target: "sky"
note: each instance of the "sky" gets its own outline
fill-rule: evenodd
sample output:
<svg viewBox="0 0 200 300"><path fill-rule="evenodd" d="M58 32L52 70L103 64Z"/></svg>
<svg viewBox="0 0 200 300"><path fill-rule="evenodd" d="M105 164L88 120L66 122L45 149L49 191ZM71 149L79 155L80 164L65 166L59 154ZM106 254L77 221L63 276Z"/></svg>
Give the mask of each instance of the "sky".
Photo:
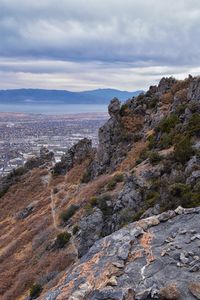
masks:
<svg viewBox="0 0 200 300"><path fill-rule="evenodd" d="M77 91L101 88L114 88L131 91L142 89L147 89L149 85L157 84L161 76L174 76L178 78L185 78L189 74L196 75L200 74L200 0L53 0L0 0L0 89L29 88L63 89Z"/></svg>

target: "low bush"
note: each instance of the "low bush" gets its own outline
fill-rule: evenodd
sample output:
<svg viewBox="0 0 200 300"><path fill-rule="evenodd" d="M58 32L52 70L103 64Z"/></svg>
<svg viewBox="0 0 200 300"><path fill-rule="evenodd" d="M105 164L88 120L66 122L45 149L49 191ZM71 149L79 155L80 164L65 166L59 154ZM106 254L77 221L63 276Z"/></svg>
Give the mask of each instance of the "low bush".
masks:
<svg viewBox="0 0 200 300"><path fill-rule="evenodd" d="M166 117L163 119L161 121L156 129L156 130L161 132L164 133L170 133L171 129L175 129L173 128L179 123L179 119L178 118L175 114L172 114L168 117Z"/></svg>
<svg viewBox="0 0 200 300"><path fill-rule="evenodd" d="M107 202L110 201L112 200L110 199L112 199L110 195L106 193L106 194L101 195L98 199L97 207L100 208L104 216L110 215L112 213L112 209L108 206Z"/></svg>
<svg viewBox="0 0 200 300"><path fill-rule="evenodd" d="M193 154L194 152L192 148L191 142L189 137L188 136L185 136L181 137L177 137L178 141L175 145L174 150L174 157L177 162L179 162L184 163L188 161Z"/></svg>
<svg viewBox="0 0 200 300"><path fill-rule="evenodd" d="M147 159L148 157L148 152L145 148L140 154L139 159L141 162Z"/></svg>
<svg viewBox="0 0 200 300"><path fill-rule="evenodd" d="M121 117L125 116L127 111L129 107L128 108L128 104L124 103L124 105L123 103L120 109L120 116L123 116Z"/></svg>
<svg viewBox="0 0 200 300"><path fill-rule="evenodd" d="M79 207L77 205L73 205L73 203L67 210L61 213L60 218L63 222L67 222L75 213L78 209Z"/></svg>
<svg viewBox="0 0 200 300"><path fill-rule="evenodd" d="M84 173L81 180L81 183L88 183L91 179L91 170L89 166Z"/></svg>
<svg viewBox="0 0 200 300"><path fill-rule="evenodd" d="M96 196L92 196L89 200L89 203L92 207L97 206L98 200L97 202L98 198Z"/></svg>
<svg viewBox="0 0 200 300"><path fill-rule="evenodd" d="M200 108L200 104L196 101L191 101L188 105L188 107L192 113L197 113L198 112Z"/></svg>
<svg viewBox="0 0 200 300"><path fill-rule="evenodd" d="M190 190L190 186L187 185L182 183L175 183L169 186L169 190L172 196L179 197L184 197L184 195L188 193Z"/></svg>
<svg viewBox="0 0 200 300"><path fill-rule="evenodd" d="M200 136L200 114L198 113L194 113L190 119L188 123L187 128L188 134L192 136L197 135L195 136Z"/></svg>
<svg viewBox="0 0 200 300"><path fill-rule="evenodd" d="M186 104L179 104L181 105L177 105L176 110L176 114L179 116L183 114L184 113L187 106Z"/></svg>
<svg viewBox="0 0 200 300"><path fill-rule="evenodd" d="M0 198L2 198L7 192L9 188L9 186L4 186L0 188Z"/></svg>
<svg viewBox="0 0 200 300"><path fill-rule="evenodd" d="M171 134L163 133L159 141L158 146L161 149L165 149L169 147L173 144L173 135Z"/></svg>
<svg viewBox="0 0 200 300"><path fill-rule="evenodd" d="M155 108L159 100L159 98L157 97L153 97L155 98L151 98L150 100L146 102L147 106L148 109L152 109Z"/></svg>
<svg viewBox="0 0 200 300"><path fill-rule="evenodd" d="M124 179L123 173L119 173L115 174L109 182L108 181L107 188L108 190L112 190L116 187L117 183L122 182Z"/></svg>
<svg viewBox="0 0 200 300"><path fill-rule="evenodd" d="M156 135L154 134L150 134L152 135L149 135L147 139L149 143L148 146L148 147L150 150L156 147L157 145Z"/></svg>
<svg viewBox="0 0 200 300"><path fill-rule="evenodd" d="M133 135L133 141L136 142L140 141L142 139L143 135L138 133L137 133Z"/></svg>
<svg viewBox="0 0 200 300"><path fill-rule="evenodd" d="M109 190L113 190L116 186L117 182L113 179L109 181L107 185L107 189Z"/></svg>
<svg viewBox="0 0 200 300"><path fill-rule="evenodd" d="M148 207L153 207L159 199L160 198L160 194L159 193L154 191L149 191L151 192L148 192L145 198L145 203L147 206Z"/></svg>
<svg viewBox="0 0 200 300"><path fill-rule="evenodd" d="M162 158L161 154L160 156L158 152L154 151L149 151L148 153L148 157L151 164L155 164L159 163L162 159Z"/></svg>
<svg viewBox="0 0 200 300"><path fill-rule="evenodd" d="M59 249L64 248L65 246L69 241L71 237L71 234L67 232L62 232L64 233L59 233L57 236L55 243L56 247Z"/></svg>
<svg viewBox="0 0 200 300"><path fill-rule="evenodd" d="M114 180L118 183L119 182L123 182L124 178L124 177L123 173L119 172L120 173L116 173L114 176Z"/></svg>
<svg viewBox="0 0 200 300"><path fill-rule="evenodd" d="M42 291L42 286L39 284L34 284L30 289L30 295L31 299L35 299L38 298Z"/></svg>
<svg viewBox="0 0 200 300"><path fill-rule="evenodd" d="M73 235L77 235L76 234L79 230L79 226L77 225L76 224L73 228L72 233Z"/></svg>

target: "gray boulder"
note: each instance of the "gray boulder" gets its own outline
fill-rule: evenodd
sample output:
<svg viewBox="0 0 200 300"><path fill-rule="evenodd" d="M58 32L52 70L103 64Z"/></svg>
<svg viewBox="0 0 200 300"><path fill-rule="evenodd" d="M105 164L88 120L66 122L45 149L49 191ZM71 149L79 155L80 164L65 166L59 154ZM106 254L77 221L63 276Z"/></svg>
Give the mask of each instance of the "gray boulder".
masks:
<svg viewBox="0 0 200 300"><path fill-rule="evenodd" d="M88 250L95 242L97 240L100 238L103 226L103 215L100 209L96 207L93 211L93 213L85 217L83 217L79 224L80 232L80 241L78 249L78 252L80 257L84 255Z"/></svg>
<svg viewBox="0 0 200 300"><path fill-rule="evenodd" d="M188 101L194 101L199 102L200 100L200 77L197 77L192 79L189 85L188 93L187 95Z"/></svg>

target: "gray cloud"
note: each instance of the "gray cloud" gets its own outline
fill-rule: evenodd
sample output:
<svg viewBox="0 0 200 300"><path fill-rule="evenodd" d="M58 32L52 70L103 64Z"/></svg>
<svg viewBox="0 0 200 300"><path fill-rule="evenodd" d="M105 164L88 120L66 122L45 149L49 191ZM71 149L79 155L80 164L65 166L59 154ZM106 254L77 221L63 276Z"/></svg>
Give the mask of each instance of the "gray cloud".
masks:
<svg viewBox="0 0 200 300"><path fill-rule="evenodd" d="M39 78L40 72L48 78L50 87L52 83L51 79L55 77L55 85L64 88L73 87L79 89L91 86L107 85L121 86L120 79L125 82L124 88L133 89L137 83L138 88L145 87L152 79L154 83L160 75L165 74L183 76L190 71L197 73L200 63L200 0L170 0L166 1L156 0L72 0L44 0L40 1L20 0L0 0L0 68L3 79L0 84L6 87L21 85L43 85ZM9 73L13 81L7 82L4 78L9 78ZM45 79L43 86L49 86ZM72 84L71 79L77 82ZM56 80L61 80L60 85ZM109 74L109 78L104 77Z"/></svg>

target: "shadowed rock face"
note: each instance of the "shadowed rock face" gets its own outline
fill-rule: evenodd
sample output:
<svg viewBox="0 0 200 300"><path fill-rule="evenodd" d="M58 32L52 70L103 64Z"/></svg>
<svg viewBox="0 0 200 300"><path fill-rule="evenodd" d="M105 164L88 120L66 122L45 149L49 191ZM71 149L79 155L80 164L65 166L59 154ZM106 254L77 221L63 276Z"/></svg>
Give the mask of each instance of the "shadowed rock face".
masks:
<svg viewBox="0 0 200 300"><path fill-rule="evenodd" d="M162 94L163 93L164 93L168 92L171 88L177 81L175 78L171 77L167 78L163 77L160 81L158 86L157 91Z"/></svg>
<svg viewBox="0 0 200 300"><path fill-rule="evenodd" d="M156 216L141 220L131 224L116 232L96 242L86 255L74 266L70 273L66 274L61 285L57 287L54 291L49 292L40 299L46 300L77 299L93 300L104 299L135 299L139 300L152 299L160 299L164 294L165 299L199 299L199 280L200 260L199 256L200 242L200 236L199 232L200 224L200 208L190 209L183 209L180 207L175 211L169 211Z"/></svg>
<svg viewBox="0 0 200 300"><path fill-rule="evenodd" d="M188 93L187 97L189 101L200 101L200 78L198 77L191 80L191 82L189 86Z"/></svg>
<svg viewBox="0 0 200 300"><path fill-rule="evenodd" d="M122 130L122 126L120 122L120 105L121 105L120 101L116 98L114 98L110 103L108 110L110 115L110 119L99 129L99 145L97 151L96 160L93 166L93 172L91 172L95 175L100 174L106 171L106 169L112 165L113 158L113 154L117 156L117 147L120 141L121 132Z"/></svg>
<svg viewBox="0 0 200 300"><path fill-rule="evenodd" d="M64 175L76 164L79 164L84 160L91 156L93 150L92 147L92 141L86 138L85 138L81 140L76 144L69 149L62 157L60 162L56 163L53 169L53 173L55 174L59 174Z"/></svg>

